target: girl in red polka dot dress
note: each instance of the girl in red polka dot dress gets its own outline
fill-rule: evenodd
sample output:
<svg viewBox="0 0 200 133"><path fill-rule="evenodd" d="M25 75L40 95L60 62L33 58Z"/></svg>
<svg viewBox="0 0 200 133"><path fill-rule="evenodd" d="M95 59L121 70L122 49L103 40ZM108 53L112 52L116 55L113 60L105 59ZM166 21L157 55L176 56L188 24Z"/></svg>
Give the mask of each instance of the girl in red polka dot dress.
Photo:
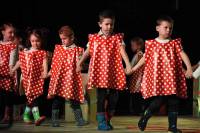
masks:
<svg viewBox="0 0 200 133"><path fill-rule="evenodd" d="M83 48L77 46L74 42L74 33L72 29L68 26L64 26L60 28L59 32L59 36L62 42L62 45L59 44L55 45L55 48L52 61L51 69L48 75L51 76L48 93L48 99L52 99L53 97L52 112L52 125L53 127L57 127L60 125L58 120L59 118L59 109L61 106L63 100L69 100L74 113L75 119L77 123L77 126L83 126L87 124L87 122L83 119L82 112L80 105L80 103L83 103L85 99L84 100L84 95L82 83L81 74L80 72L76 72L76 66L78 61L82 55L84 50Z"/></svg>
<svg viewBox="0 0 200 133"><path fill-rule="evenodd" d="M141 67L131 75L128 78L127 86L130 91L131 94L130 99L130 110L134 110L132 111L137 114L140 113L141 113L143 105L142 102L143 102L143 98L142 98L140 90L141 90L141 85L143 74L144 69L144 65ZM138 37L135 37L131 39L131 48L132 50L135 54L131 61L131 65L134 66L138 63L138 62L143 56L144 42L142 38ZM134 107L131 105L134 104Z"/></svg>
<svg viewBox="0 0 200 133"><path fill-rule="evenodd" d="M99 13L99 21L98 23L100 28L101 28L99 32L94 34L90 34L89 37L88 47L78 64L77 71L81 71L81 66L86 59L90 56L89 76L88 89L97 88L97 112L98 130L109 130L113 129L113 128L110 122L111 119L114 114L116 105L118 100L118 92L115 90L124 90L126 87L126 80L122 62L122 58L124 61L129 72L131 68L128 57L125 51L125 45L123 41L123 34L119 33L117 34L113 32L115 17L111 11L106 10ZM104 106L106 102L104 101L108 101L107 107Z"/></svg>
<svg viewBox="0 0 200 133"><path fill-rule="evenodd" d="M144 131L146 127L148 119L150 118L155 111L159 109L162 103L166 102L168 105L168 121L169 123L168 132L173 133L181 133L181 130L177 129L178 102L180 100L177 98L187 98L187 91L185 77L190 78L192 75L192 69L190 61L186 54L183 50L180 38L176 39L171 39L171 35L173 27L173 22L172 17L164 16L157 19L157 23L156 30L158 32L159 36L155 39L150 40L146 41L145 46L145 54L137 64L136 66L132 68L132 71L135 71L141 66L145 63L145 68L142 82L141 87L141 91L144 98L145 99L152 97L152 101L145 111L143 115L139 121L138 126L141 131ZM182 59L187 68L185 74L182 68Z"/></svg>
<svg viewBox="0 0 200 133"><path fill-rule="evenodd" d="M5 104L5 111L4 111L0 112L2 115L3 113L1 112L5 112L4 115L4 117L2 121L4 123L8 123L9 125L12 121L13 105L12 97L15 92L16 94L16 84L15 75L10 75L10 70L9 66L10 54L16 47L16 44L13 43L14 40L15 30L14 26L10 23L7 23L2 25L1 29L0 29L3 36L3 39L4 40L0 41L0 99L0 107L3 111L4 107L1 106ZM4 101L5 103L3 104L2 102Z"/></svg>
<svg viewBox="0 0 200 133"><path fill-rule="evenodd" d="M43 93L44 80L47 76L47 66L48 68L47 61L47 55L46 51L42 50L43 42L43 38L42 31L39 29L34 29L29 32L28 39L28 43L31 47L29 49L25 49L19 53L19 60L12 70L13 72L17 70L20 66L22 73L22 85L25 91L25 93L27 100L27 104L24 112L23 117L25 123L32 123L30 116L31 112L31 110L35 121L35 125L38 126L45 120L45 116L40 116L38 105L38 97L42 95Z"/></svg>

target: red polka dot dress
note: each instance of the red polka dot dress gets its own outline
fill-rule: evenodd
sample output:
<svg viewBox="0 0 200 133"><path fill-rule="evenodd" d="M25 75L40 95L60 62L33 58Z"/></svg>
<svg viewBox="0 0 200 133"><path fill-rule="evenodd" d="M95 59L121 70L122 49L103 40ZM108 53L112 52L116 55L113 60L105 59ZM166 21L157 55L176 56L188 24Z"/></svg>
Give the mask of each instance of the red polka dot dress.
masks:
<svg viewBox="0 0 200 133"><path fill-rule="evenodd" d="M82 56L84 49L80 47L78 47L74 44L69 47L68 47L61 45L56 45L55 48L53 57L52 61L51 70L51 77L49 86L48 95L51 96L57 95L66 99L68 99L78 101L82 103L84 102L84 95L82 83L81 74L79 71L77 74L76 69L76 65L80 57Z"/></svg>
<svg viewBox="0 0 200 133"><path fill-rule="evenodd" d="M139 68L131 75L130 76L128 79L128 83L127 84L128 88L130 91L130 93L139 93L141 90L141 85L144 69L144 65ZM143 57L143 55L142 51L140 51L134 56L133 61L134 59L138 61ZM134 61L132 65L134 65L132 66L136 65L137 62Z"/></svg>
<svg viewBox="0 0 200 133"><path fill-rule="evenodd" d="M11 51L16 48L16 45L11 43L9 44L0 44L0 89L8 91L11 91L11 89L16 89L16 80L15 76L10 76L9 62L10 56Z"/></svg>
<svg viewBox="0 0 200 133"><path fill-rule="evenodd" d="M27 98L29 104L32 104L33 100L34 100L39 97L39 96L43 94L43 91L44 79L41 78L41 74L42 74L44 70L43 65L43 61L46 57L47 56L45 51L41 50L25 50L19 53L19 59L21 67L22 75L22 85L25 91L25 94Z"/></svg>
<svg viewBox="0 0 200 133"><path fill-rule="evenodd" d="M89 76L88 89L94 88L98 88L113 89L122 90L126 88L126 80L122 62L122 58L120 52L120 47L122 44L123 39L123 35L121 34L113 34L107 37L97 34L90 34L89 37L89 45L90 50L89 50L91 58L90 61L89 72Z"/></svg>
<svg viewBox="0 0 200 133"><path fill-rule="evenodd" d="M185 98L187 97L187 89L186 85L185 76L182 67L182 61L180 56L180 52L182 51L181 39L178 39L170 40L164 43L160 42L156 39L152 40L150 40L146 41L145 46L145 68L142 82L141 86L141 90L142 94L145 99L154 96L159 96L176 94L178 97Z"/></svg>

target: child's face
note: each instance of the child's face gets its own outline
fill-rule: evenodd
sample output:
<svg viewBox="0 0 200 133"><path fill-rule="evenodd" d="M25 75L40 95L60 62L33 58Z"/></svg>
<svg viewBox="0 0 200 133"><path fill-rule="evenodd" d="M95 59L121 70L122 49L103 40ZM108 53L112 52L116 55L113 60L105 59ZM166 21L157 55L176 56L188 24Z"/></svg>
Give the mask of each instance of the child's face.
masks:
<svg viewBox="0 0 200 133"><path fill-rule="evenodd" d="M4 40L9 41L13 41L14 39L14 37L15 31L13 27L6 27L5 30L2 31L3 36Z"/></svg>
<svg viewBox="0 0 200 133"><path fill-rule="evenodd" d="M160 37L164 39L170 38L171 34L172 34L173 26L172 24L166 21L162 21L160 24L160 26L159 24L156 28L157 32L158 30L159 36Z"/></svg>
<svg viewBox="0 0 200 133"><path fill-rule="evenodd" d="M141 46L136 43L138 42L131 41L131 50L134 52L138 51L141 47L139 47Z"/></svg>
<svg viewBox="0 0 200 133"><path fill-rule="evenodd" d="M41 42L40 38L36 37L33 33L30 37L30 42L32 47L36 49L40 49L41 47Z"/></svg>
<svg viewBox="0 0 200 133"><path fill-rule="evenodd" d="M73 37L70 37L63 34L61 34L59 35L63 45L68 46L72 44L73 42Z"/></svg>
<svg viewBox="0 0 200 133"><path fill-rule="evenodd" d="M114 28L114 20L110 18L104 18L100 23L99 21L99 25L102 31L105 35L108 35L112 33Z"/></svg>

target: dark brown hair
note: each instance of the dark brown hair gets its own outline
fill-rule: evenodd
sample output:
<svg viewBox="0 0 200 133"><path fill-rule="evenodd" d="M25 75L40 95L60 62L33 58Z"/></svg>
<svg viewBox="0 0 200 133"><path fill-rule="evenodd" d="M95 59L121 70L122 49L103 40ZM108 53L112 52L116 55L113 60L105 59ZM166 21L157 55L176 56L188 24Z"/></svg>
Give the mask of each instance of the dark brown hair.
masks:
<svg viewBox="0 0 200 133"><path fill-rule="evenodd" d="M156 26L158 26L162 23L161 22L165 21L168 22L173 25L174 24L174 20L169 16L163 15L159 17L158 17L156 21Z"/></svg>
<svg viewBox="0 0 200 133"><path fill-rule="evenodd" d="M99 22L102 22L104 20L102 19L109 18L113 20L115 20L115 15L113 11L111 10L103 10L105 11L101 11L99 14Z"/></svg>
<svg viewBox="0 0 200 133"><path fill-rule="evenodd" d="M59 29L58 33L60 34L64 34L62 35L69 37L74 37L74 32L71 27L66 25L67 26L63 26Z"/></svg>
<svg viewBox="0 0 200 133"><path fill-rule="evenodd" d="M136 42L137 45L141 46L141 50L145 49L144 48L144 40L140 37L135 37L131 39L131 42Z"/></svg>

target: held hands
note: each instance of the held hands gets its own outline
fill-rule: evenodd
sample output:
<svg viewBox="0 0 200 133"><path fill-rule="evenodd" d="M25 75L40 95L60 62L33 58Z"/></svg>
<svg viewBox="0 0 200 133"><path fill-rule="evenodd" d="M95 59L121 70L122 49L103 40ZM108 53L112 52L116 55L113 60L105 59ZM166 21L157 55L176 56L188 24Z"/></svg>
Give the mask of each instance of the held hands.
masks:
<svg viewBox="0 0 200 133"><path fill-rule="evenodd" d="M10 71L10 76L13 76L15 72L14 68L13 70L12 68Z"/></svg>
<svg viewBox="0 0 200 133"><path fill-rule="evenodd" d="M131 65L127 65L125 71L125 72L127 75L131 75L132 74L131 71Z"/></svg>
<svg viewBox="0 0 200 133"><path fill-rule="evenodd" d="M40 78L44 79L48 78L48 74L44 72L42 73Z"/></svg>

